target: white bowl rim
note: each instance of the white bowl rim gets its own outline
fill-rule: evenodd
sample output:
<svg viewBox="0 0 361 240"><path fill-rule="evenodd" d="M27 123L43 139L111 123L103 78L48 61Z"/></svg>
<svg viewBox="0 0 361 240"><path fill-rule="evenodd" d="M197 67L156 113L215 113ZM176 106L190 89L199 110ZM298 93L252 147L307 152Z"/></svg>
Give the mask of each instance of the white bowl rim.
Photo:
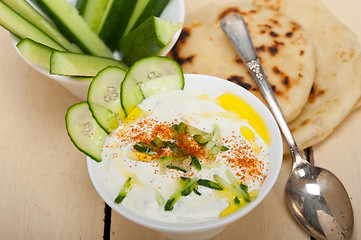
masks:
<svg viewBox="0 0 361 240"><path fill-rule="evenodd" d="M188 87L187 82L192 81L203 81L204 86L208 87L210 83L220 84L240 96L258 110L264 119L271 133L272 139L272 143L270 147L274 153L274 163L272 163L274 173L272 176L268 175L261 189L260 194L255 200L236 212L226 217L214 220L187 224L181 223L169 223L158 221L140 216L120 205L114 204L112 199L107 199L105 187L101 188L100 184L97 180L95 174L96 168L93 167L98 164L87 156L87 164L90 177L95 188L104 201L114 210L124 217L140 225L157 231L161 231L177 233L184 232L197 232L209 229L218 228L229 224L239 219L250 212L252 210L266 197L274 185L278 177L281 168L283 157L283 147L281 134L277 124L268 108L254 95L240 86L236 84L226 80L211 76L199 74L185 74L185 81L186 79L185 89Z"/></svg>

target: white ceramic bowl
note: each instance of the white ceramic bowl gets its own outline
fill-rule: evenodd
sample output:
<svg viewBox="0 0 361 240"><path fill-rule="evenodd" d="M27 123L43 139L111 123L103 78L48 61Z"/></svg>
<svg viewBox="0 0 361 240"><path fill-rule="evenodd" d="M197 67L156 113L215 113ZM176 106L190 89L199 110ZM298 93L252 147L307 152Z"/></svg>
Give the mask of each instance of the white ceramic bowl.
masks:
<svg viewBox="0 0 361 240"><path fill-rule="evenodd" d="M82 80L78 81L75 81L68 77L56 75L52 75L46 70L28 62L27 62L30 66L50 79L54 80L70 91L74 95L83 100L87 100L87 94L90 81L86 81ZM160 17L166 20L173 22L184 22L185 12L184 0L171 0L166 7L162 13ZM176 42L181 32L181 28L173 37L169 44L157 55L164 56L169 52ZM19 41L19 39L12 35L11 36L12 42L16 49L19 55L21 55L16 46ZM73 3L73 0L68 0L68 2Z"/></svg>
<svg viewBox="0 0 361 240"><path fill-rule="evenodd" d="M185 74L185 89L198 89L203 90L206 88L217 91L221 93L226 92L231 92L239 96L246 101L257 110L264 120L269 130L272 140L269 155L270 168L266 179L260 190L258 198L247 205L232 215L216 220L194 224L178 224L161 222L145 218L136 214L125 208L120 204L114 204L113 199L115 197L110 194L105 186L101 181L98 163L87 157L87 165L91 180L98 193L111 208L123 216L132 221L145 227L155 230L169 239L180 240L197 240L208 239L216 235L225 229L228 225L244 216L257 206L267 195L276 181L281 167L283 156L283 148L281 135L277 124L267 107L255 96L240 86L226 80L204 75L190 74Z"/></svg>

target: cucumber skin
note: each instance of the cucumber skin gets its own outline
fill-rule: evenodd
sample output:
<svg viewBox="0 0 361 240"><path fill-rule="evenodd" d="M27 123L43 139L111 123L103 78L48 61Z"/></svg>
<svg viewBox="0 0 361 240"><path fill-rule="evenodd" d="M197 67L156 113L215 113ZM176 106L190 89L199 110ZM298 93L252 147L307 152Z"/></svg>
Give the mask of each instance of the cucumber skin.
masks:
<svg viewBox="0 0 361 240"><path fill-rule="evenodd" d="M77 8L80 15L83 15L84 13L85 8L87 4L88 0L77 0L76 3L75 7Z"/></svg>
<svg viewBox="0 0 361 240"><path fill-rule="evenodd" d="M125 70L121 68L112 66L109 66L99 72L92 81L89 87L88 94L88 102L89 108L92 113L94 119L96 120L100 127L102 127L109 135L112 129L101 121L97 115L96 111L92 108L93 104L97 104L107 110L113 112L111 113L120 114L123 119L125 116L125 114L121 104L121 97L120 93L121 83L119 85L119 92L118 90L119 96L119 109L117 109L118 113L113 111L116 109L111 109L108 107L106 107L97 103L93 103L94 98L90 95L95 93L93 92L96 91L100 91L100 89L99 85L97 81L101 81L103 80L97 78L99 77L104 78L103 74L104 75L106 75L108 71L116 72L123 73L124 75L123 80L122 78L121 82L123 81L126 74ZM95 90L92 89L94 88Z"/></svg>
<svg viewBox="0 0 361 240"><path fill-rule="evenodd" d="M154 16L159 17L165 8L168 4L170 0L150 0L149 2L134 25L130 31L132 31L145 21L150 17Z"/></svg>
<svg viewBox="0 0 361 240"><path fill-rule="evenodd" d="M102 20L102 16L104 15L108 2L108 0L78 0L77 2L77 6L79 13L83 18L89 25L92 30L98 34L99 26L101 24Z"/></svg>
<svg viewBox="0 0 361 240"><path fill-rule="evenodd" d="M83 52L77 46L72 43L61 34L56 27L52 24L46 19L27 2L24 0L3 0L3 2L13 9L16 12L29 22L38 28L56 42L67 50L73 52Z"/></svg>
<svg viewBox="0 0 361 240"><path fill-rule="evenodd" d="M165 44L159 41L159 39L156 33L156 20L154 17L150 17L144 22L136 29L124 37L119 41L119 50L123 56L123 60L126 64L130 66L134 64L137 60L148 57L156 55L161 49L165 47ZM145 28L148 31L144 31Z"/></svg>
<svg viewBox="0 0 361 240"><path fill-rule="evenodd" d="M56 50L39 43L32 40L28 38L26 38L22 40L16 45L24 59L29 62L36 65L48 70L50 69L50 58L52 54L52 52ZM30 49L31 53L33 54L38 52L43 53L39 56L35 56L37 57L33 59L30 59L27 54L23 52L23 47Z"/></svg>
<svg viewBox="0 0 361 240"><path fill-rule="evenodd" d="M84 53L92 54L97 56L101 56L110 58L114 58L109 48L107 51L100 53L101 52L96 52L93 50L89 49L89 46L84 45L82 40L78 38L76 34L72 32L70 28L68 28L59 17L59 16L54 13L47 5L44 1L46 0L30 0L37 4L51 19L60 30L62 34L68 38L68 39L76 44L82 49ZM98 37L90 28L83 18L79 15L79 19L81 19L85 23L84 27L88 27L91 32L94 33L94 37ZM100 38L98 42L102 44L101 39ZM69 4L70 7L74 7L72 6Z"/></svg>
<svg viewBox="0 0 361 240"><path fill-rule="evenodd" d="M21 39L30 38L45 45L61 51L66 50L47 35L40 30L21 16L7 5L0 0L0 13L6 10L10 14L6 16L2 14L0 14L0 26L3 26L7 30L16 36ZM20 21L23 27L27 24L27 32L22 28L20 29L14 28L17 21ZM7 16L11 17L12 22L9 22Z"/></svg>
<svg viewBox="0 0 361 240"><path fill-rule="evenodd" d="M172 75L175 74L179 74L179 80L182 82L172 82L172 84L162 85L163 87L165 86L167 91L172 90L180 90L184 88L184 77L182 69L177 62L167 57L161 56L153 56L141 59L134 64L128 71L121 85L121 103L124 111L126 115L130 114L133 109L138 105L147 97L151 95L157 94L162 91L152 91L144 92L144 88L138 83L145 80L144 78L149 72L154 70L153 66L157 66L156 69L164 67L168 64L172 64L171 68L176 66L176 71L171 71ZM168 68L168 72L170 71Z"/></svg>
<svg viewBox="0 0 361 240"><path fill-rule="evenodd" d="M120 91L121 97L121 103L123 110L126 115L129 115L135 107L141 103L145 98L139 86L134 78L127 78L129 71L128 71L121 85L121 93ZM129 92L129 89L133 91Z"/></svg>
<svg viewBox="0 0 361 240"><path fill-rule="evenodd" d="M91 154L81 147L79 145L73 137L69 132L69 115L70 115L72 110L77 107L81 105L86 104L87 106L87 102L79 102L69 107L66 113L65 118L67 133L70 139L75 146L79 151L83 153L97 162L101 162L102 160L100 154L97 156ZM101 134L103 134L104 141L107 135L107 134L100 126L96 125L95 127L98 127L97 130L100 130ZM97 122L93 119L95 123ZM90 110L89 111L90 113Z"/></svg>
<svg viewBox="0 0 361 240"><path fill-rule="evenodd" d="M77 53L63 52L53 52L50 58L50 71L49 69L50 74L71 76L75 76L94 77L98 72L106 67L111 66L116 66L125 69L129 68L121 62L114 59L107 58L91 55ZM67 64L67 67L62 69L59 67L59 63L64 65ZM86 67L81 66L86 62L89 64L84 66Z"/></svg>
<svg viewBox="0 0 361 240"><path fill-rule="evenodd" d="M46 13L60 30L68 39L70 39L78 44L79 42L79 40L78 39L74 39L73 33L65 26L63 22L59 20L57 15L53 14L52 10L47 7L46 4L43 3L42 0L31 0L34 2ZM85 53L90 53L90 51L82 46L81 45L83 44L79 44L79 45Z"/></svg>
<svg viewBox="0 0 361 240"><path fill-rule="evenodd" d="M116 49L119 40L122 36L127 26L129 20L137 2L137 0L114 0L113 5L110 10L106 19L99 33L100 38L104 41L109 48L113 50Z"/></svg>

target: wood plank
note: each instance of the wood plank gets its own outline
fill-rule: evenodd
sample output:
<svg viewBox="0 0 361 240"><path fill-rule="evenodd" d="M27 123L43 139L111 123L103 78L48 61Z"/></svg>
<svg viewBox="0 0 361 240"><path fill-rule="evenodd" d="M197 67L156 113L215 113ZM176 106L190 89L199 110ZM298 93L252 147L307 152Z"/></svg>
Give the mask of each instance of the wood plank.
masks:
<svg viewBox="0 0 361 240"><path fill-rule="evenodd" d="M79 100L58 84L49 80L28 66L15 51L15 48L11 45L8 32L0 27L0 120L0 150L1 154L0 163L0 239L101 239L103 235L104 202L98 196L91 183L88 174L84 155L78 152L70 141L66 133L64 117L67 107Z"/></svg>
<svg viewBox="0 0 361 240"><path fill-rule="evenodd" d="M361 223L359 220L361 216L361 190L360 186L361 158L361 127L360 123L361 119L361 109L358 109L351 114L325 141L313 147L314 151L315 163L316 166L324 167L334 173L342 182L347 190L353 206L355 223L352 240L361 239Z"/></svg>

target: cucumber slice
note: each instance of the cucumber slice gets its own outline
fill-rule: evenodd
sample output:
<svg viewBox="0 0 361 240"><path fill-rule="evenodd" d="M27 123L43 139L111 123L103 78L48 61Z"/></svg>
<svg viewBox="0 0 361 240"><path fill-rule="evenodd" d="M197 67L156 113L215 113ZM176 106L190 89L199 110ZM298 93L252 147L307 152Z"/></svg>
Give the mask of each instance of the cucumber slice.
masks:
<svg viewBox="0 0 361 240"><path fill-rule="evenodd" d="M183 72L179 64L175 61L166 57L154 56L139 60L130 68L121 86L121 100L123 108L126 114L128 114L147 97L163 92L173 90L181 90L184 86L184 77Z"/></svg>
<svg viewBox="0 0 361 240"><path fill-rule="evenodd" d="M101 162L101 157L102 147L107 136L107 134L97 123L92 116L87 103L85 102L81 102L76 104L75 104L68 108L65 118L66 120L66 128L69 136L71 140L78 149L97 162Z"/></svg>
<svg viewBox="0 0 361 240"><path fill-rule="evenodd" d="M2 26L10 32L20 38L20 39L29 38L57 50L65 50L64 48L43 32L25 19L4 3L0 1L0 25Z"/></svg>
<svg viewBox="0 0 361 240"><path fill-rule="evenodd" d="M145 98L139 86L135 80L129 77L128 79L126 76L121 85L121 104L124 111L126 115L128 115L134 110L136 106L140 104Z"/></svg>
<svg viewBox="0 0 361 240"><path fill-rule="evenodd" d="M122 38L119 42L119 50L122 54L124 62L130 66L139 59L156 55L168 44L176 32L182 27L182 23L173 23L154 16L149 18L140 25L134 30L127 35Z"/></svg>
<svg viewBox="0 0 361 240"><path fill-rule="evenodd" d="M1 0L6 4L27 20L37 27L46 34L62 46L67 50L73 52L82 52L79 47L72 43L59 32L56 27L51 24L28 3L24 0Z"/></svg>
<svg viewBox="0 0 361 240"><path fill-rule="evenodd" d="M120 86L124 78L126 71L120 68L116 67L108 67L100 71L92 81L89 87L88 94L88 104L93 116L100 126L108 133L118 128L119 124L119 120L123 120L125 118L125 114L121 107L120 98Z"/></svg>
<svg viewBox="0 0 361 240"><path fill-rule="evenodd" d="M36 65L41 67L47 70L49 70L50 66L50 59L52 52L57 50L48 47L44 45L27 38L26 38L22 40L17 44L17 47L21 54L24 59L29 62Z"/></svg>
<svg viewBox="0 0 361 240"><path fill-rule="evenodd" d="M50 59L51 55L55 50L44 45L27 38L26 38L22 40L17 44L17 49L18 47L19 51L25 60L42 68L48 71L49 71L50 67ZM93 79L90 77L79 77L77 76L73 77L69 76L69 79L80 82L81 81L85 81L89 82Z"/></svg>
<svg viewBox="0 0 361 240"><path fill-rule="evenodd" d="M99 25L98 33L100 37L110 48L114 50L117 46L119 40L123 34L133 11L138 0L109 0L107 8L103 15L102 20Z"/></svg>
<svg viewBox="0 0 361 240"><path fill-rule="evenodd" d="M76 8L66 1L64 0L33 0L43 9L67 38L75 43L86 53L90 53L94 55L112 58L113 56L110 50L98 36L96 33L91 30L89 26L85 21L79 14Z"/></svg>
<svg viewBox="0 0 361 240"><path fill-rule="evenodd" d="M72 53L68 52L53 52L50 59L50 74L73 76L84 76L93 77L101 70L108 66L116 66L127 69L129 68L123 63L113 59L101 57L94 56L85 54Z"/></svg>
<svg viewBox="0 0 361 240"><path fill-rule="evenodd" d="M108 0L78 0L77 2L78 6L78 10L80 14L88 24L93 31L97 31L108 2Z"/></svg>
<svg viewBox="0 0 361 240"><path fill-rule="evenodd" d="M138 0L138 1L133 12L125 30L124 35L126 35L137 27L147 19L150 17L154 16L159 17L169 2L171 0Z"/></svg>

